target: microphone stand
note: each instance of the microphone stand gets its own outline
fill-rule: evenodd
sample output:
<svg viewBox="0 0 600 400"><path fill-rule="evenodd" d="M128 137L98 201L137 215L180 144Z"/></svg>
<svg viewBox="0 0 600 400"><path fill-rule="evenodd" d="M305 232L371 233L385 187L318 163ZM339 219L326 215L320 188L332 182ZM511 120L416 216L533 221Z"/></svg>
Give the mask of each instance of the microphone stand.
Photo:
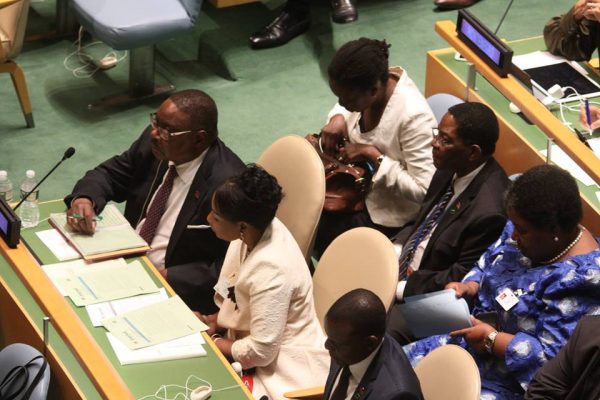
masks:
<svg viewBox="0 0 600 400"><path fill-rule="evenodd" d="M26 199L35 191L62 162L71 157L74 153L74 148L73 151L68 151L73 148L69 148L65 153L60 161L42 178L32 190L31 190L24 196L22 198L13 209L13 211L17 210Z"/></svg>

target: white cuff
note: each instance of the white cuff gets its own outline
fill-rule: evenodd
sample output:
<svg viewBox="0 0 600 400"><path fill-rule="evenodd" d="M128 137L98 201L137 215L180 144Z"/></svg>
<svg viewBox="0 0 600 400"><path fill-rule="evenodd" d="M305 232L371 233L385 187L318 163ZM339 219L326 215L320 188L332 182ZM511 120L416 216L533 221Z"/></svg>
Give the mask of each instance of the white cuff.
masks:
<svg viewBox="0 0 600 400"><path fill-rule="evenodd" d="M405 287L406 287L407 281L405 280L403 280L398 282L396 290L396 299L400 301L403 300Z"/></svg>

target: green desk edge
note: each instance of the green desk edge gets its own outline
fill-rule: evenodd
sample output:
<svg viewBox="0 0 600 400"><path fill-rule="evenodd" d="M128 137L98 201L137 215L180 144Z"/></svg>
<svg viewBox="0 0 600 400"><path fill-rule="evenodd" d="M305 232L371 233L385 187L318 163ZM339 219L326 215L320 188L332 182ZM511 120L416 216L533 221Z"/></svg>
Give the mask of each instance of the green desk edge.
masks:
<svg viewBox="0 0 600 400"><path fill-rule="evenodd" d="M478 94L508 123L539 151L547 149L547 135L536 126L528 124L522 117L509 111L509 100L505 97L492 85L478 73L475 87ZM542 49L546 48L542 37L536 37L507 43L513 50L515 55L530 53ZM467 63L454 60L455 50L436 54L437 58L459 77L467 77L468 69ZM600 202L595 192L599 190L598 185L586 186L576 179L580 191L583 195L596 209L600 211ZM579 114L565 110L565 119L579 129ZM589 77L600 83L600 79L594 72L590 72ZM560 120L559 109L553 110L553 114ZM595 130L593 137L600 137L600 130ZM589 71L588 66L582 64Z"/></svg>
<svg viewBox="0 0 600 400"><path fill-rule="evenodd" d="M93 327L84 307L76 307L68 300L70 305L93 336L116 370L136 398L154 394L161 385L174 384L184 386L188 376L193 375L209 382L213 388L212 400L225 399L247 399L247 397L209 345L204 346L208 356L187 359L156 362L121 366L107 339L104 328ZM89 378L85 374L70 350L54 330L50 333L50 344L56 348L57 353L80 387L87 399L100 399L99 395ZM15 290L26 308L41 329L43 313L12 269L3 259L0 264L3 276L9 281L11 289ZM36 228L22 230L22 239L43 265L59 262L46 246L40 241L35 232L52 228L47 221L43 220ZM62 201L40 203L40 215L44 220L51 213L66 211ZM190 382L190 390L203 384L195 379ZM215 390L232 386L237 387L219 392ZM150 274L157 284L161 286L160 282L154 275ZM176 391L170 390L168 393L170 397L181 390ZM150 266L142 262L149 271Z"/></svg>

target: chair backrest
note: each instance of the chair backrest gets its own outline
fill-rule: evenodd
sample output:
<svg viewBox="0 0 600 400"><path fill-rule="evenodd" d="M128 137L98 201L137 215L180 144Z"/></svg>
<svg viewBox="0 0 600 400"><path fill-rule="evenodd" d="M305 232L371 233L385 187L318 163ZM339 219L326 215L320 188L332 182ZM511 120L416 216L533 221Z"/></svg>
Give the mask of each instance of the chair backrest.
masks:
<svg viewBox="0 0 600 400"><path fill-rule="evenodd" d="M296 240L304 256L308 259L310 255L322 209L325 195L325 182L323 165L318 155L314 149L304 138L294 135L288 135L277 140L268 147L256 162L276 178L283 189L284 195L276 215L286 226Z"/></svg>
<svg viewBox="0 0 600 400"><path fill-rule="evenodd" d="M415 371L419 379L423 395L425 400L443 400L450 399L473 400L480 400L480 394L481 382L478 368L472 356L464 348L454 345L444 345L432 351L420 361L415 367Z"/></svg>
<svg viewBox="0 0 600 400"><path fill-rule="evenodd" d="M465 102L461 99L453 95L445 93L439 93L431 96L427 98L427 102L432 110L437 122L439 123L444 115L451 106Z"/></svg>
<svg viewBox="0 0 600 400"><path fill-rule="evenodd" d="M314 300L317 316L324 329L324 318L331 305L344 294L356 288L362 288L370 290L378 295L388 310L393 301L398 280L398 262L392 242L383 234L371 228L362 227L350 230L337 237L327 248L320 259L313 277L313 284Z"/></svg>
<svg viewBox="0 0 600 400"><path fill-rule="evenodd" d="M29 0L17 0L15 3L0 9L0 40L2 48L0 51L0 63L10 59L14 58L20 53L22 46L26 27L29 8Z"/></svg>
<svg viewBox="0 0 600 400"><path fill-rule="evenodd" d="M26 368L28 374L18 373L12 381L11 388L15 388L23 384L23 389L20 393L24 393L29 386L35 385L32 389L29 399L34 400L43 400L47 398L48 389L50 381L50 370L49 365L45 365L44 369L39 376L37 383L33 382L43 365L45 360L40 352L34 348L26 344L20 343L14 343L6 347L0 351L0 381L3 381L7 374L15 367L19 366L23 367L29 364ZM4 395L8 395L15 392L3 390L0 396ZM15 400L20 400L23 395L15 396ZM23 381L27 376L27 382Z"/></svg>

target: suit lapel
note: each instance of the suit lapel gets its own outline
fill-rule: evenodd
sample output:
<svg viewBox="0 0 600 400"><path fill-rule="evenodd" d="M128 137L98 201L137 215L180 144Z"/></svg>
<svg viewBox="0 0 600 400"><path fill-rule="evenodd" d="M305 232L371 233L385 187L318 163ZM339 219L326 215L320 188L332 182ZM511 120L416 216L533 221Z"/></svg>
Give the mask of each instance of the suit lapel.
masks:
<svg viewBox="0 0 600 400"><path fill-rule="evenodd" d="M433 232L429 241L425 252L423 255L422 259L426 259L431 248L433 247L429 245L435 243L438 237L458 218L465 212L468 210L473 200L477 195L482 185L487 179L491 171L493 160L489 160L479 173L475 177L467 187L450 206L440 222Z"/></svg>
<svg viewBox="0 0 600 400"><path fill-rule="evenodd" d="M210 190L207 179L213 164L211 155L214 148L214 145L208 151L193 180L185 199L172 231L164 260L169 260L171 256L175 246L186 229L188 224L197 212L201 204L206 201L210 201L208 197Z"/></svg>
<svg viewBox="0 0 600 400"><path fill-rule="evenodd" d="M340 373L341 367L335 363L332 359L331 361L331 365L329 375L325 386L323 399L328 400L331 395L332 391L333 384L338 374Z"/></svg>
<svg viewBox="0 0 600 400"><path fill-rule="evenodd" d="M367 370L358 385L351 399L354 400L364 400L368 398L373 389L372 382L376 380L384 363L385 355L389 353L387 350L388 342L392 338L386 337L381 346L377 354L373 359Z"/></svg>

